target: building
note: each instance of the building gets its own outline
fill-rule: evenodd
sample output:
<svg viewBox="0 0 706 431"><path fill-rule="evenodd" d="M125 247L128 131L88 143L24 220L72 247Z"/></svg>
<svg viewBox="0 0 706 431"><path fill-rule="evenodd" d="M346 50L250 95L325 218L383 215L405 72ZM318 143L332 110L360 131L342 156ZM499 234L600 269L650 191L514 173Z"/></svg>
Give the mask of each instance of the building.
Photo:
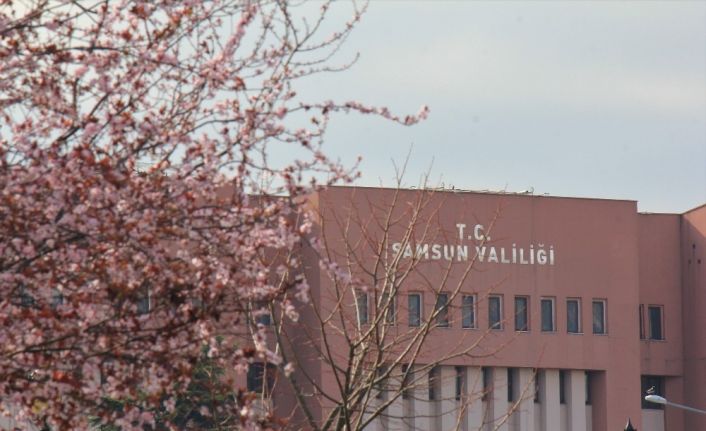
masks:
<svg viewBox="0 0 706 431"><path fill-rule="evenodd" d="M706 340L701 333L706 326L706 255L706 205L681 214L638 214L636 201L556 197L462 191L334 187L311 197L315 233L323 240L319 250L337 264L336 268L322 268L313 250L304 251L304 274L309 280L312 302L319 317L332 310L341 310L318 319L304 307L292 341L281 348L298 367L293 376L309 375L312 381L298 389L299 401L309 403L308 417L323 422L338 404L322 395L341 391L340 371L352 363L347 335L379 325L389 356L377 362L376 369L351 374L365 380L388 370L383 362L398 370L387 386L376 383L377 392L359 413L364 417L385 403L384 414L369 423L365 429L471 430L476 429L523 430L622 430L628 419L641 431L706 429L706 417L646 403L642 400L648 387L674 402L706 409ZM273 399L278 412L306 429L306 419L291 391L279 383ZM414 355L404 351L418 329L431 320L430 330ZM362 369L374 357L379 348L370 348L355 363ZM411 375L418 384L402 388Z"/></svg>

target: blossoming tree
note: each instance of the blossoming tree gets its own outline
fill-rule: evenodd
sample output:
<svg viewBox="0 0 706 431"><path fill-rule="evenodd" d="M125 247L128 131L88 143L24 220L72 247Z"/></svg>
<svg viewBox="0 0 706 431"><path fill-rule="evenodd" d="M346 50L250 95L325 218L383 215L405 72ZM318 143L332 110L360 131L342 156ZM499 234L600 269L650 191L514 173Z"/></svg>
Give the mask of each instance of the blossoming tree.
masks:
<svg viewBox="0 0 706 431"><path fill-rule="evenodd" d="M256 334L250 344L233 343L248 303L266 301L297 317L285 293L307 299L307 283L289 272L298 265L297 249L310 224L299 210L303 197L321 185L350 181L357 173L329 159L321 150L323 133L332 113L350 111L378 115L403 124L412 124L427 115L425 107L416 116L397 118L384 108L371 108L356 102L304 101L294 87L300 78L341 68L329 62L361 16L358 9L337 33L323 33L329 3L292 5L285 1L227 0L192 1L156 0L0 0L0 411L57 429L84 429L90 416L131 430L155 421L149 405L173 409L175 395L186 388L203 348L223 369L245 370L254 357L287 367ZM243 396L238 405L238 421L245 427L267 427L269 418L256 415ZM272 163L272 153L287 151L298 156L286 162ZM111 400L121 400L121 409L108 408Z"/></svg>

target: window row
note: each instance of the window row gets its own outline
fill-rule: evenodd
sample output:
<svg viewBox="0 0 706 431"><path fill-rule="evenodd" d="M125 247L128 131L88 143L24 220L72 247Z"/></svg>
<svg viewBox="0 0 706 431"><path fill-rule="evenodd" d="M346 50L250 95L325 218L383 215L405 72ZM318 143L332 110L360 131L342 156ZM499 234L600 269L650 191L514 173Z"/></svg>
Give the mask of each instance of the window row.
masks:
<svg viewBox="0 0 706 431"><path fill-rule="evenodd" d="M531 329L530 296L515 296L512 319L505 318L503 295L487 295L488 329L502 330L512 320L515 331L527 332ZM451 327L451 314L453 309L449 293L438 293L435 299L434 307L430 316L438 327ZM540 317L539 325L542 332L557 332L556 297L541 297L540 302ZM477 315L478 295L461 295L460 314L461 328L474 329L478 328ZM579 334L583 332L581 298L567 298L566 303L566 332ZM607 334L607 299L591 299L591 329L594 334ZM423 294L419 292L407 293L407 322L410 327L422 326L424 313L423 306ZM368 293L359 292L356 301L358 320L360 324L368 324L370 319L370 307ZM386 324L395 324L397 319L397 298L383 298L381 304L384 308Z"/></svg>
<svg viewBox="0 0 706 431"><path fill-rule="evenodd" d="M504 371L507 373L507 384L505 388L508 402L513 403L518 401L522 396L523 389L520 385L518 368L508 368ZM481 371L482 373L483 391L481 397L482 401L487 401L490 394L497 390L503 390L503 388L494 388L493 383L493 373L500 372L500 369L488 367L482 367ZM428 392L429 400L439 400L438 393L440 393L440 375L438 367L434 367L429 371L428 378ZM455 400L461 400L466 392L465 382L467 369L464 367L455 366ZM559 370L559 404L567 404L568 380L568 370ZM593 373L585 370L585 405L592 405L592 396L591 389L593 377ZM540 403L540 383L542 370L535 370L532 378L534 381L534 403Z"/></svg>

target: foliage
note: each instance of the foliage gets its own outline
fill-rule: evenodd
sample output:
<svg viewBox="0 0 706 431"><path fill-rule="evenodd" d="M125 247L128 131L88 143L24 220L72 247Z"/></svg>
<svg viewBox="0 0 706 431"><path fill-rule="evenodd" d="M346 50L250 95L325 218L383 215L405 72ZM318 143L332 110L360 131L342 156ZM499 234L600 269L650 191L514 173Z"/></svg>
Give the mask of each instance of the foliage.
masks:
<svg viewBox="0 0 706 431"><path fill-rule="evenodd" d="M417 116L397 118L384 108L370 108L358 102L310 102L298 96L294 85L301 77L338 68L329 61L361 16L358 9L340 31L324 33L328 2L312 13L311 5L265 0L26 0L0 0L0 367L0 410L20 409L19 416L60 429L86 429L86 413L128 429L155 422L150 410L132 405L117 410L103 409L102 399L138 399L153 407L187 387L205 342L217 366L243 373L254 358L285 366L263 341L262 330L254 333L247 349L217 347L215 336L243 337L243 312L253 301L270 303L286 311L288 320L297 316L284 292L307 300L306 280L291 275L300 262L296 251L311 224L299 208L305 196L322 185L353 180L357 173L329 159L321 150L322 138L331 115L342 110L374 114L408 125L427 115L425 107ZM257 413L245 407L236 412L245 427L258 427ZM271 163L273 154L297 154L285 162ZM166 400L170 413L175 402Z"/></svg>

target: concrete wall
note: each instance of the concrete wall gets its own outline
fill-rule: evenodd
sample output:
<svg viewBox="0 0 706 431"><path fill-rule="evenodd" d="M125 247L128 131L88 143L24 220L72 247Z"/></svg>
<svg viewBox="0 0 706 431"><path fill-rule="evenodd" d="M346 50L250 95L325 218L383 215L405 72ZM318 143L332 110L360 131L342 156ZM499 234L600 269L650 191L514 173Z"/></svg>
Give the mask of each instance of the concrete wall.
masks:
<svg viewBox="0 0 706 431"><path fill-rule="evenodd" d="M706 206L702 206L684 214L681 225L682 241L681 265L682 273L684 360L684 403L697 408L706 409L706 387L701 383L706 382L706 346L703 331L706 326L706 267ZM706 416L693 414L685 414L684 429L706 429ZM669 423L671 418L667 417Z"/></svg>
<svg viewBox="0 0 706 431"><path fill-rule="evenodd" d="M451 298L448 328L438 328L427 338L415 361L426 364L447 356L442 364L448 373L455 366L531 369L538 368L548 370L541 378L553 386L556 370L591 370L595 378L592 384L593 402L586 415L572 414L568 405L562 420L561 409L541 403L514 413L505 426L510 430L555 421L558 428L621 429L629 416L637 429L642 429L640 374L668 376L667 387L674 400L706 400L704 390L683 387L682 379L691 374L695 380L706 381L706 347L690 329L706 327L706 318L700 304L706 304L704 265L698 262L705 244L706 209L698 209L684 215L638 215L634 201L603 200L456 192L397 191L388 189L339 187L326 190L312 199L320 215L321 231L329 246L327 251L341 263L355 261L349 272L368 282L377 262L395 256L394 242L402 242L412 225L412 255L417 245L430 247L419 262L405 255L400 265L413 264L398 295L398 324L387 331L393 339L410 330L407 324L406 293L419 291L423 296L423 318L433 311L437 292L459 292ZM637 315L639 304L664 306L664 341L640 341ZM341 301L331 281L322 276L311 285L322 308L330 307ZM514 297L529 296L529 331L514 331ZM503 330L488 330L488 294L502 297ZM567 334L567 298L581 299L581 334ZM462 328L461 295L476 295L476 329ZM592 300L606 300L606 334L592 333ZM554 331L541 331L541 298L554 299ZM468 258L460 259L455 255L433 259L432 245L468 248ZM527 252L541 248L553 251L553 264L527 263ZM495 410L505 408L501 399L488 398L485 414L496 418ZM499 262L491 262L487 250L482 261L472 258L480 252L476 247L496 248ZM683 414L667 412L666 421L680 427L684 422ZM429 404L438 412L447 412L453 403L449 401ZM346 353L333 334L328 348ZM459 346L475 346L469 354L457 355ZM443 413L438 427L455 419ZM383 240L386 246L381 257L376 253ZM690 327L681 328L682 311ZM424 200L417 213L409 209ZM525 261L514 254L524 249ZM390 226L383 226L384 219L395 222ZM467 418L464 426L470 430L471 420ZM403 347L393 342L391 349Z"/></svg>

